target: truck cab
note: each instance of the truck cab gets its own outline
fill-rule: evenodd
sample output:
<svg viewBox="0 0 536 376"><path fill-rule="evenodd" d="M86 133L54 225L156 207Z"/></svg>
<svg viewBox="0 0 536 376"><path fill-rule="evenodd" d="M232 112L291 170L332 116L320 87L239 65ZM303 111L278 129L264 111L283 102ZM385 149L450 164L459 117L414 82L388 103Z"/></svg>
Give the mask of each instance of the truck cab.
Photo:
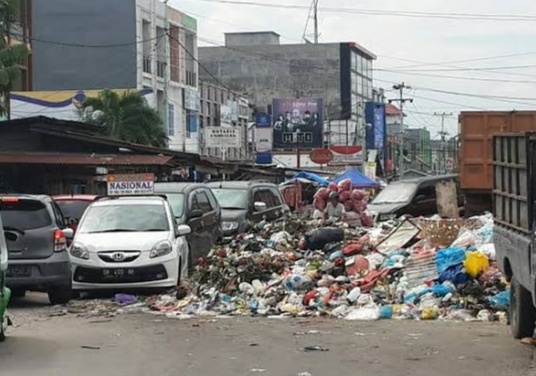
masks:
<svg viewBox="0 0 536 376"><path fill-rule="evenodd" d="M511 283L510 290L510 323L514 338L532 337L535 329L536 315L536 255L534 251L535 247L536 219L535 215L536 195L536 133L518 133L514 134L496 134L493 139L493 203L494 225L493 240L495 245L498 264L506 279Z"/></svg>

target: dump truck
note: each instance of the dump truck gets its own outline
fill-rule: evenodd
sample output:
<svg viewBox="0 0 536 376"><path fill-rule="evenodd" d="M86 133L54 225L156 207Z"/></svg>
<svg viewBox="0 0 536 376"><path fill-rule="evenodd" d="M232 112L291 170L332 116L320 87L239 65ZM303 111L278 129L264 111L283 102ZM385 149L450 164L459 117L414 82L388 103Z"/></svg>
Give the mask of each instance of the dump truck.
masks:
<svg viewBox="0 0 536 376"><path fill-rule="evenodd" d="M461 112L459 117L460 135L460 158L459 162L460 180L460 186L466 200L465 205L465 216L470 216L491 210L492 204L493 171L492 154L492 136L497 133L512 133L532 131L536 131L536 111L485 111L483 112Z"/></svg>
<svg viewBox="0 0 536 376"><path fill-rule="evenodd" d="M492 196L494 221L493 240L495 246L497 261L501 270L510 283L510 323L514 338L533 337L536 318L536 256L534 252L536 223L535 219L536 205L536 132L525 133L498 134L493 137L492 182Z"/></svg>

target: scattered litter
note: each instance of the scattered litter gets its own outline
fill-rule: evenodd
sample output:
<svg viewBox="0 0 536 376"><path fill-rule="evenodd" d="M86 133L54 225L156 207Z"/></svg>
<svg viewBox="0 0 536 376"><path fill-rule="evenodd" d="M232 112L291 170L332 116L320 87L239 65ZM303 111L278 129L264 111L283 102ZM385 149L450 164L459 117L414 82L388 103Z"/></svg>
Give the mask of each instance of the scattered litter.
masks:
<svg viewBox="0 0 536 376"><path fill-rule="evenodd" d="M302 372L300 373L299 373L295 376L312 376L312 374L308 372Z"/></svg>
<svg viewBox="0 0 536 376"><path fill-rule="evenodd" d="M260 369L254 368L249 371L256 373L261 373L266 372L266 369Z"/></svg>
<svg viewBox="0 0 536 376"><path fill-rule="evenodd" d="M82 349L96 350L100 350L100 347L94 346L81 346Z"/></svg>
<svg viewBox="0 0 536 376"><path fill-rule="evenodd" d="M307 352L311 352L315 351L326 352L330 349L319 346L307 346L303 348L303 351Z"/></svg>

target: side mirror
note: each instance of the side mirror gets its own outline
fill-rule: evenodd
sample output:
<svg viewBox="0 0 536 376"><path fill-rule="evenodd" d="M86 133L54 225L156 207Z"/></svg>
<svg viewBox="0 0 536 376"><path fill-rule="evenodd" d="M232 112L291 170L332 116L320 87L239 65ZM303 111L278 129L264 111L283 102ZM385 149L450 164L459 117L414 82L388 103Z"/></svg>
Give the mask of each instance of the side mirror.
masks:
<svg viewBox="0 0 536 376"><path fill-rule="evenodd" d="M203 212L202 211L198 209L195 209L190 212L189 219L193 219L202 217L203 216Z"/></svg>
<svg viewBox="0 0 536 376"><path fill-rule="evenodd" d="M177 228L178 237L179 236L184 236L190 234L191 232L192 231L190 226L186 225L179 225Z"/></svg>
<svg viewBox="0 0 536 376"><path fill-rule="evenodd" d="M267 207L266 203L262 202L256 202L255 201L254 206L255 211L261 212L266 210L267 208Z"/></svg>
<svg viewBox="0 0 536 376"><path fill-rule="evenodd" d="M67 239L72 239L74 236L74 230L70 228L66 228L62 230L63 232L63 233Z"/></svg>
<svg viewBox="0 0 536 376"><path fill-rule="evenodd" d="M73 217L69 217L67 221L67 224L71 226L73 225L77 225L78 224L78 220L77 219Z"/></svg>

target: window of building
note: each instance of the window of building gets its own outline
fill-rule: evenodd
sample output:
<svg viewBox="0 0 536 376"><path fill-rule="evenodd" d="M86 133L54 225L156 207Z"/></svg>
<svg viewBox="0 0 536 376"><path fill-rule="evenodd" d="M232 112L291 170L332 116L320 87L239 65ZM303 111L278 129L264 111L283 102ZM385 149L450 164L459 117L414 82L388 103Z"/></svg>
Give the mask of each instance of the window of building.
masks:
<svg viewBox="0 0 536 376"><path fill-rule="evenodd" d="M356 69L357 71L357 59L358 55L354 52L351 52L351 69L355 71Z"/></svg>
<svg viewBox="0 0 536 376"><path fill-rule="evenodd" d="M357 78L357 88L356 93L360 95L363 95L364 92L363 87L363 77L359 76Z"/></svg>
<svg viewBox="0 0 536 376"><path fill-rule="evenodd" d="M357 62L356 71L361 74L362 74L363 70L363 59L359 54L357 57Z"/></svg>
<svg viewBox="0 0 536 376"><path fill-rule="evenodd" d="M174 105L172 104L168 104L168 136L174 136L175 134L175 116Z"/></svg>
<svg viewBox="0 0 536 376"><path fill-rule="evenodd" d="M206 104L206 108L207 112L206 110L207 115L209 115L210 117L211 113L211 104L207 102Z"/></svg>
<svg viewBox="0 0 536 376"><path fill-rule="evenodd" d="M205 109L203 100L200 100L200 113L203 114L204 114Z"/></svg>

